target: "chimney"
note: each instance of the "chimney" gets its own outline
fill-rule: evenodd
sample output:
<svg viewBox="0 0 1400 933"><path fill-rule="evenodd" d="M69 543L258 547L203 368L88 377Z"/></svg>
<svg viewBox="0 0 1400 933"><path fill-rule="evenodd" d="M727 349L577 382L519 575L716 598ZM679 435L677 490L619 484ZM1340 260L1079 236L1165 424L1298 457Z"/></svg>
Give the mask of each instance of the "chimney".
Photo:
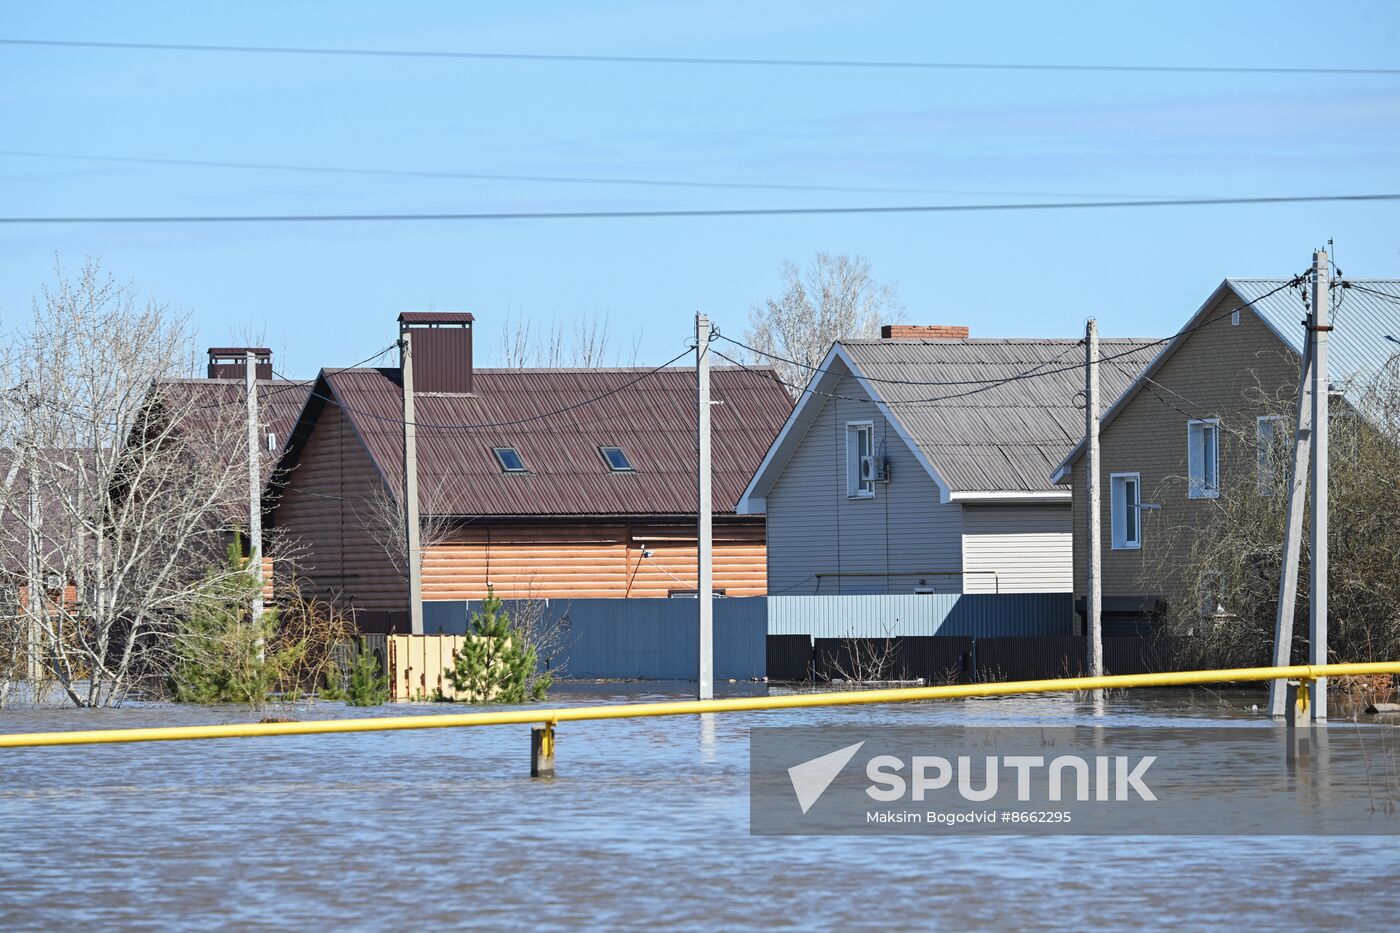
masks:
<svg viewBox="0 0 1400 933"><path fill-rule="evenodd" d="M964 340L969 338L970 330L968 326L948 325L922 325L888 324L881 327L881 339L935 339Z"/></svg>
<svg viewBox="0 0 1400 933"><path fill-rule="evenodd" d="M211 347L207 349L208 359L207 376L211 379L236 379L241 381L245 379L246 355L251 352L255 355L255 378L261 380L269 380L273 379L272 360L272 350L261 347Z"/></svg>
<svg viewBox="0 0 1400 933"><path fill-rule="evenodd" d="M400 334L409 336L414 356L413 377L415 394L428 393L450 393L467 394L472 391L472 314L463 312L406 312L399 315Z"/></svg>

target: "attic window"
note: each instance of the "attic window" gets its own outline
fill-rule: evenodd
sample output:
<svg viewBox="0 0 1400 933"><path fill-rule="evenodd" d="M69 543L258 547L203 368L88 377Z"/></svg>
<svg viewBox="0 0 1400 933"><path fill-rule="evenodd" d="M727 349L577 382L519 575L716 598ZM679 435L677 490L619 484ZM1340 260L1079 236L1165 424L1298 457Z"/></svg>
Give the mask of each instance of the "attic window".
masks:
<svg viewBox="0 0 1400 933"><path fill-rule="evenodd" d="M500 465L503 472L510 473L524 473L528 471L523 459L515 447L494 447L493 452Z"/></svg>
<svg viewBox="0 0 1400 933"><path fill-rule="evenodd" d="M598 450L612 472L633 472L634 468L624 451L619 447L600 446Z"/></svg>

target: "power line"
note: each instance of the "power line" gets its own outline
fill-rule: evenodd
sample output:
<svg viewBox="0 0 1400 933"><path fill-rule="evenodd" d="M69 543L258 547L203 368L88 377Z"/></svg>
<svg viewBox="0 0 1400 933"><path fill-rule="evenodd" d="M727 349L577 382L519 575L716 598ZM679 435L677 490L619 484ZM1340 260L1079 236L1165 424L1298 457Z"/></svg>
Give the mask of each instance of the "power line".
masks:
<svg viewBox="0 0 1400 933"><path fill-rule="evenodd" d="M0 217L0 225L76 224L300 223L313 222L519 221L530 220L691 218L724 217L1001 212L1119 208L1139 208L1345 202L1375 202L1400 200L1400 193L1297 196L1237 197L1048 202L1044 203L1004 203L792 208L752 208L511 212L311 214L234 215L18 216Z"/></svg>
<svg viewBox="0 0 1400 933"><path fill-rule="evenodd" d="M274 374L288 383L274 391L259 395L259 402L263 403L285 392L303 389L311 380L295 380L278 373ZM398 345L396 341L365 358L344 368L355 368L376 360L393 349ZM197 410L203 410L222 407L230 404L244 405L244 399L240 396L239 398L216 402L204 405L196 406ZM204 380L193 380L191 384L199 385L206 384Z"/></svg>
<svg viewBox="0 0 1400 933"><path fill-rule="evenodd" d="M399 425L411 425L417 428L443 430L472 430L508 427L532 422L572 411L598 402L618 394L671 365L688 355L691 351L687 349L671 359L649 370L640 373L637 377L594 397L551 411L505 421L470 424L466 423L432 424L416 420L409 422L402 418L390 417L367 411L348 405L338 399L319 393L312 389L311 396L336 405L342 409L377 421ZM277 373L282 378L287 378Z"/></svg>
<svg viewBox="0 0 1400 933"><path fill-rule="evenodd" d="M1095 64L843 59L811 59L578 54L317 47L304 47L0 38L0 45L140 51L193 52L350 57L648 65L715 66L889 70L1112 73L1335 75L1400 75L1400 68L1351 67Z"/></svg>
<svg viewBox="0 0 1400 933"><path fill-rule="evenodd" d="M948 194L1046 197L1123 198L1137 195L1082 192L1042 192L1038 191L827 185L823 184L755 183L606 176L569 176L445 171L410 169L389 169L283 163L272 163L70 153L0 148L0 155L29 158L46 158L107 163L183 167L278 171L335 175L459 180L686 188L905 194Z"/></svg>
<svg viewBox="0 0 1400 933"><path fill-rule="evenodd" d="M883 379L875 377L864 377L867 381L876 383L918 386L942 386L985 385L989 388L1024 379L1036 378L1083 369L1080 363L1047 370L1040 368L1063 357L1063 353L1058 357L1018 374L993 380L920 381ZM1241 305L1204 320L1197 324L1183 328L1170 336L1143 343L1122 351L1098 358L1101 364L1139 353L1147 349L1168 343L1180 337L1205 327L1301 282L1302 276L1296 276L1260 296ZM815 373L829 374L833 371L754 348L721 334L716 334L718 338L764 356L797 366ZM793 389L804 388L783 382ZM962 395L954 395L947 398L956 398Z"/></svg>
<svg viewBox="0 0 1400 933"><path fill-rule="evenodd" d="M1038 371L1062 358L1082 342L1066 341L1067 345L1065 350L1054 358L1044 361L1029 369L1011 376L993 379L973 380L930 381L882 378L870 376L861 376L865 381L880 384L930 387L947 386L997 385L1019 380L1049 374ZM718 332L718 338L756 354L796 366L814 373L830 374L832 371L798 361L767 351L760 350ZM1063 372L1064 368L1052 372ZM1067 368L1077 369L1081 367L1076 366Z"/></svg>

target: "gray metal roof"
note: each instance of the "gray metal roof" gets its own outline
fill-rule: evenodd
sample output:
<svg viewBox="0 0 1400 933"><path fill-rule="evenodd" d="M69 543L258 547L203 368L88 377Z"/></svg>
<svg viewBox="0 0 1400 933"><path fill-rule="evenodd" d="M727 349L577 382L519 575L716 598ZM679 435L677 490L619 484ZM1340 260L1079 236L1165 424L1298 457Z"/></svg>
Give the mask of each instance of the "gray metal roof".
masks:
<svg viewBox="0 0 1400 933"><path fill-rule="evenodd" d="M954 494L966 492L1050 492L1058 489L1048 481L1052 470L1083 436L1084 420L1081 391L1084 387L1083 351L1077 339L848 340L840 344L861 376ZM1101 357L1123 354L1100 365L1101 393L1105 408L1125 390L1162 347L1162 341L1146 338L1102 339ZM922 383L965 383L960 385L907 385L879 380L904 380Z"/></svg>
<svg viewBox="0 0 1400 933"><path fill-rule="evenodd" d="M1334 329L1329 333L1328 348L1330 382L1344 393L1353 404L1358 403L1357 390L1400 350L1400 344L1387 340L1387 335L1400 341L1400 279L1341 279L1343 285L1331 291L1331 316ZM1259 316L1294 352L1301 356L1305 334L1302 323L1304 309L1295 290L1286 289L1266 298L1261 297L1289 280L1265 278L1230 278L1225 281ZM1371 293L1384 292L1388 298Z"/></svg>

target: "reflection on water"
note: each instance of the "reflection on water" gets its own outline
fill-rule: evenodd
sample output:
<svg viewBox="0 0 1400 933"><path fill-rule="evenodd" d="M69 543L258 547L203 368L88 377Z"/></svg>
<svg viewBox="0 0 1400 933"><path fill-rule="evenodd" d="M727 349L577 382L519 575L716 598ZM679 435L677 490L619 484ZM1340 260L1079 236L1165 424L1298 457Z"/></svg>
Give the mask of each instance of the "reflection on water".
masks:
<svg viewBox="0 0 1400 933"><path fill-rule="evenodd" d="M1400 845L1392 839L1182 838L762 838L748 836L747 730L754 725L1071 724L1264 726L1258 693L1177 691L1108 695L1100 709L1072 697L1034 697L567 724L559 726L556 781L528 779L529 726L0 751L0 929L228 926L408 928L468 925L499 928L590 927L1139 927L1144 925L1391 926L1400 909L1395 877ZM246 710L145 707L106 711L0 711L4 731L99 728L247 720ZM561 703L645 701L688 695L688 685L576 686L554 696ZM300 716L436 715L454 708L428 705L365 711L320 704Z"/></svg>

